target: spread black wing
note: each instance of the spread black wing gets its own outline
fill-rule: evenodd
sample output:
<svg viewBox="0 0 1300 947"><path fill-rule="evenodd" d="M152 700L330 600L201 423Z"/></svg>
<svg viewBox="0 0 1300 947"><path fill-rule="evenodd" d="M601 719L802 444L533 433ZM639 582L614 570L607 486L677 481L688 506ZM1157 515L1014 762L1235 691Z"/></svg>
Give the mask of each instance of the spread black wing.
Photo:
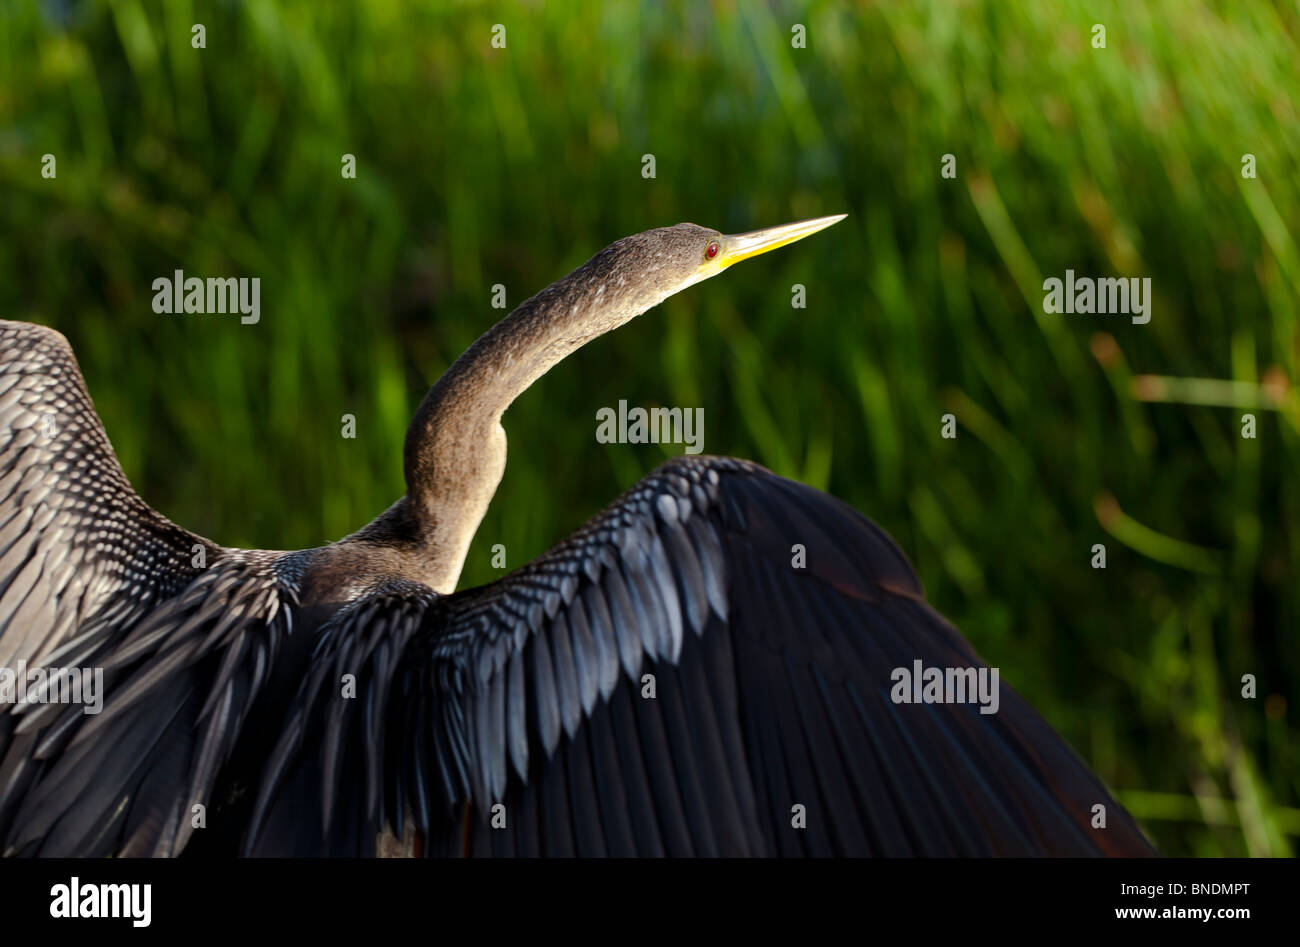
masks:
<svg viewBox="0 0 1300 947"><path fill-rule="evenodd" d="M293 560L280 554L223 549L167 521L136 496L115 457L66 339L50 328L0 320L0 698L0 853L32 855L175 854L194 830L194 805L207 805L216 770L227 757L287 629L293 593ZM102 672L101 713L90 715L81 672L93 686L95 668ZM30 675L39 667L47 685Z"/></svg>
<svg viewBox="0 0 1300 947"><path fill-rule="evenodd" d="M1139 828L1059 736L1004 683L996 714L973 703L895 703L898 668L984 668L961 634L926 604L911 568L891 540L864 516L834 498L741 461L685 457L664 465L555 549L496 583L438 599L421 586L353 610L319 654L332 676L353 668L359 691L347 698L334 686L306 688L267 787L269 798L294 774L310 769L332 801L303 832L348 839L348 851L368 852L379 824L415 825L431 854L552 855L1030 855L1151 854ZM1092 828L1097 806L1105 806L1106 828ZM254 832L247 850L266 852Z"/></svg>

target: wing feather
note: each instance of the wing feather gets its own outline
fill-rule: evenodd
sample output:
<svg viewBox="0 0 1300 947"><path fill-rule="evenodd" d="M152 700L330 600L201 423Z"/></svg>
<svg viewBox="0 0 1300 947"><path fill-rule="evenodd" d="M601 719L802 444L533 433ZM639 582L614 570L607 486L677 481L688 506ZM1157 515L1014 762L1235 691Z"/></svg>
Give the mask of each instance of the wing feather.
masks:
<svg viewBox="0 0 1300 947"><path fill-rule="evenodd" d="M1060 737L1004 683L995 715L971 703L903 704L891 699L895 671L915 664L978 673L987 667L963 637L927 605L907 561L881 529L840 501L742 461L699 457L671 460L547 554L493 584L443 597L408 589L385 609L421 596L422 610L392 635L391 683L380 673L365 685L387 695L384 773L387 818L400 838L409 812L432 853L515 855L828 855L1151 854L1141 831ZM356 752L357 729L327 726L323 750L297 738L287 753L308 769L316 751L331 761ZM325 777L346 810L376 776L373 758L362 775L327 765ZM344 652L373 632L371 620L339 623L335 646ZM305 722L321 710L320 694L307 685L294 704ZM264 794L290 782L282 755L264 783ZM1109 829L1090 828L1090 809L1100 802L1111 812ZM321 839L335 835L327 816Z"/></svg>
<svg viewBox="0 0 1300 947"><path fill-rule="evenodd" d="M71 348L61 334L41 326L0 320L0 667L54 669L29 696L43 702L0 705L0 854L59 855L176 854L191 836L190 805L209 802L218 771L229 756L286 631L295 590L278 554L223 549L169 522L140 499L127 481L91 402ZM102 674L101 713L59 701L72 676L70 668Z"/></svg>

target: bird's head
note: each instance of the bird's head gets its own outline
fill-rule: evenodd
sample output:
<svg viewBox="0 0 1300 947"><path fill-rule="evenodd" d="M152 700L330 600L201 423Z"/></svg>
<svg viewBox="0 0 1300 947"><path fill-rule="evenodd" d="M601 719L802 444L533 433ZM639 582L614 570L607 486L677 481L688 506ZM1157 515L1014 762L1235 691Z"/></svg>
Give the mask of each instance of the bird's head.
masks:
<svg viewBox="0 0 1300 947"><path fill-rule="evenodd" d="M597 297L608 294L604 300L586 295L594 309L617 298L626 305L620 323L629 315L642 312L691 285L718 274L733 264L794 242L837 223L847 215L842 214L815 218L739 234L727 234L691 223L653 229L616 241L591 260L587 268L575 272L586 291Z"/></svg>

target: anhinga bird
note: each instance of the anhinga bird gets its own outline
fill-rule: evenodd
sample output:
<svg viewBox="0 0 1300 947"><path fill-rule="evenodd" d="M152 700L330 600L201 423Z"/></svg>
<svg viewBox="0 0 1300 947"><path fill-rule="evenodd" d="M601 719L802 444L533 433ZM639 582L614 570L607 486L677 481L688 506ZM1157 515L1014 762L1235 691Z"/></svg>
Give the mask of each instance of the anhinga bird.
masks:
<svg viewBox="0 0 1300 947"><path fill-rule="evenodd" d="M1140 830L1070 749L1018 695L1003 686L995 714L969 702L895 702L896 668L985 669L962 635L927 605L909 564L885 532L843 502L742 460L700 456L671 459L546 554L487 586L455 591L469 544L504 473L507 444L500 418L514 399L573 350L736 262L812 234L842 218L826 217L735 236L685 223L623 238L521 305L471 346L440 378L421 403L404 441L406 495L359 532L319 549L289 552L226 549L170 523L136 495L119 466L65 338L47 327L0 321L0 668L103 668L103 712L46 699L67 678L51 671L27 702L0 705L0 851L9 855L175 855L183 851L258 854L372 854L383 845L428 854L658 855L663 854L1150 854Z"/></svg>

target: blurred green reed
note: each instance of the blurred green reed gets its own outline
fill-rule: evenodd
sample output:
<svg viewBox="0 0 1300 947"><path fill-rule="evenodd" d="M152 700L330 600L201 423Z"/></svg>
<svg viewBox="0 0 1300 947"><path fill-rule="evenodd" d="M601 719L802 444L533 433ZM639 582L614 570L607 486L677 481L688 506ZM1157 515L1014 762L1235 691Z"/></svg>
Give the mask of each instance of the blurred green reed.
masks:
<svg viewBox="0 0 1300 947"><path fill-rule="evenodd" d="M618 402L706 407L705 450L748 457L844 497L884 525L910 554L933 600L1077 748L1171 855L1288 855L1300 834L1295 706L1300 706L1300 595L1293 580L1300 525L1299 327L1300 29L1294 4L1208 2L644 3L359 4L21 1L0 11L0 314L55 325L70 337L123 466L143 496L171 518L224 544L288 549L325 543L360 526L399 495L405 423L429 382L501 313L489 306L492 283L505 284L512 306L624 234L685 219L733 231L847 210L838 228L693 289L557 367L509 411L510 465L466 564L465 583L491 580L491 545L504 542L511 568L542 551L678 447L596 445L595 410ZM263 320L153 314L151 281L180 267L188 274L260 276ZM1042 280L1070 268L1082 275L1152 277L1153 320L1043 313ZM1245 410L1257 414L1257 440L1239 436ZM342 154L357 155L358 179L340 178ZM1256 155L1258 180L1240 178L1242 154ZM807 286L807 309L790 308L791 284ZM790 48L793 23L807 26L808 49ZM1107 544L1107 570L1090 568L1094 543ZM957 440L938 436L946 412L958 417ZM507 26L507 49L489 47L493 23ZM190 48L192 23L206 25L207 49ZM1107 26L1107 49L1090 47L1092 23ZM1240 697L1242 674L1258 677L1258 698ZM57 156L57 180L39 176L44 153ZM342 415L357 416L357 439L340 437ZM945 153L957 157L956 180L938 174ZM657 156L657 178L640 176L645 153Z"/></svg>

